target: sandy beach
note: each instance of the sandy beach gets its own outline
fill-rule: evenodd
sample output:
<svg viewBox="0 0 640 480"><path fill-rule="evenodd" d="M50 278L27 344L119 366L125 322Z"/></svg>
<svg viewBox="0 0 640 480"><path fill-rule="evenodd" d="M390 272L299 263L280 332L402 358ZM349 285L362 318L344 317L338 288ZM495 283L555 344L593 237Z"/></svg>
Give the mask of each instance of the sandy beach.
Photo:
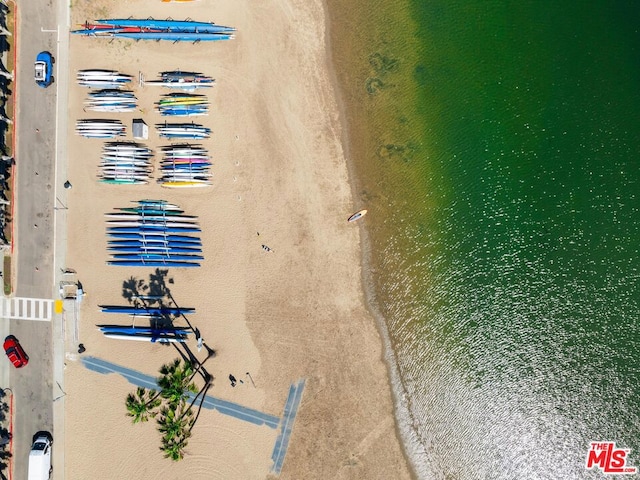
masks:
<svg viewBox="0 0 640 480"><path fill-rule="evenodd" d="M211 103L209 116L190 119L213 129L211 138L202 142L213 158L213 185L208 188L171 190L155 184L128 186L99 184L96 175L103 141L78 137L72 130L77 118L120 118L130 130L132 118L143 118L150 128L147 144L155 151L170 142L160 139L152 125L164 121L153 106L166 89L133 85L140 109L132 114L100 114L82 111L88 89L69 84L69 181L67 265L76 270L86 292L77 320L66 315L66 333L64 479L273 479L271 458L280 430L247 422L215 410L203 409L181 463L164 459L155 422L133 425L125 413L125 397L136 388L119 375L102 375L84 367L81 355L100 358L155 377L160 367L178 357L172 346L105 339L95 324L129 322L128 317L100 314L98 304L128 305L122 294L123 282L132 278L148 282L154 268L108 267L104 214L142 199L163 199L180 206L187 215L198 215L205 260L195 269L169 269L167 285L178 304L197 309L189 318L218 355L205 365L216 380L208 395L282 418L291 383L304 379L305 386L279 479L407 479L411 476L396 433L391 392L376 323L365 307L361 278L360 225L345 222L349 214L366 206L353 203L343 145L346 135L342 128L326 45L326 19L323 2L286 0L173 3L134 1L118 2L78 0L71 8L72 26L99 18L189 18L237 27L236 39L223 42L180 44L70 37L70 79L78 69L111 69L150 79L167 70L199 71L216 79L216 87L205 92ZM83 355L76 354L78 339L87 349ZM229 373L243 381L232 388Z"/></svg>

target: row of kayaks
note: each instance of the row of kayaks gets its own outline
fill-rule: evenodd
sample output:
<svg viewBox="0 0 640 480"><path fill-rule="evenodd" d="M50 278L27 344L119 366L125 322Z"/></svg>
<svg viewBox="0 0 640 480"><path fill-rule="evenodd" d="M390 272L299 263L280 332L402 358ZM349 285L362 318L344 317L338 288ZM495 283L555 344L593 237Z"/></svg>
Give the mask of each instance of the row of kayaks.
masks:
<svg viewBox="0 0 640 480"><path fill-rule="evenodd" d="M77 121L75 130L77 134L89 138L114 138L126 135L126 127L120 120L108 119L83 119ZM211 134L211 129L200 124L193 123L170 123L167 122L154 125L160 138L171 139L188 139L203 140L209 138Z"/></svg>
<svg viewBox="0 0 640 480"><path fill-rule="evenodd" d="M144 76L141 71L138 78L140 87L149 86L158 86L186 91L193 91L200 88L212 88L215 84L215 80L211 77L198 72L175 70L160 72L158 80L145 80ZM113 70L103 69L88 69L77 71L76 80L79 85L84 87L93 88L120 89L128 87L134 78L130 75Z"/></svg>
<svg viewBox="0 0 640 480"><path fill-rule="evenodd" d="M142 200L134 207L126 207L115 212L105 214L108 240L108 251L110 255L109 265L124 266L184 267L198 267L203 259L201 240L196 234L200 232L197 217L187 215L176 205L157 200Z"/></svg>
<svg viewBox="0 0 640 480"><path fill-rule="evenodd" d="M138 106L137 99L132 91L112 88L104 88L102 89L94 90L90 92L84 102L84 109L88 111L107 112L112 113L127 112L131 112L136 110ZM208 115L209 109L209 102L206 96L183 92L165 94L156 104L157 111L163 116L195 116Z"/></svg>

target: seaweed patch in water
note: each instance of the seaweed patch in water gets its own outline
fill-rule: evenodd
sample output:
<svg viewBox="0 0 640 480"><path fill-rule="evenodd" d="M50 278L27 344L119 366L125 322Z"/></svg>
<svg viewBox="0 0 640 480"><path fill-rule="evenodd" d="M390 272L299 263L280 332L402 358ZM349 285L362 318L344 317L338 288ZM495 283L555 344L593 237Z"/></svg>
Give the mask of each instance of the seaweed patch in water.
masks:
<svg viewBox="0 0 640 480"><path fill-rule="evenodd" d="M388 144L380 146L378 150L378 156L384 160L398 158L407 163L411 161L413 157L417 150L416 146L410 142L405 145L399 144Z"/></svg>

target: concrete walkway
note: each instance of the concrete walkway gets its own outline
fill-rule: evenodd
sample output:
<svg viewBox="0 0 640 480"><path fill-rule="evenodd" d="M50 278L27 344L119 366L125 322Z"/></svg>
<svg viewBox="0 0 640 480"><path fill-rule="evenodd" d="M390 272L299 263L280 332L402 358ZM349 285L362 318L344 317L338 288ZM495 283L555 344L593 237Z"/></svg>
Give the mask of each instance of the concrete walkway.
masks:
<svg viewBox="0 0 640 480"><path fill-rule="evenodd" d="M303 379L291 385L289 393L280 425L280 432L276 441L272 455L273 464L271 472L277 475L281 472L288 447L293 427L302 396L305 384L305 380Z"/></svg>
<svg viewBox="0 0 640 480"><path fill-rule="evenodd" d="M265 425L273 429L278 428L280 432L276 440L271 458L274 462L271 469L271 474L280 475L289 444L290 438L297 413L301 400L306 380L302 379L291 385L282 417L279 417L265 413L231 402L206 395L203 405L204 408L217 410L221 413L259 426ZM98 373L105 374L115 373L121 375L133 385L150 389L158 389L156 378L128 368L91 356L84 356L80 358L85 367Z"/></svg>
<svg viewBox="0 0 640 480"><path fill-rule="evenodd" d="M204 408L217 410L221 413L245 421L258 425L266 425L272 428L276 428L280 421L279 417L268 414L252 409L224 400L209 396L206 396L203 405ZM92 356L81 357L83 365L87 368L102 374L116 373L121 375L131 383L137 386L153 389L158 389L156 378L128 368L120 366Z"/></svg>

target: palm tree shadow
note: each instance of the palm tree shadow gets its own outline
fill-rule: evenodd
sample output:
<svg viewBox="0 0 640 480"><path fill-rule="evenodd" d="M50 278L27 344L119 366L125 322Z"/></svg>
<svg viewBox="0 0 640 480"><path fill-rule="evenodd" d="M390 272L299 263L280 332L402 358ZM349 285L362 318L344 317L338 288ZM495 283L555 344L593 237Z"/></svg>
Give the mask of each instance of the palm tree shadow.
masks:
<svg viewBox="0 0 640 480"><path fill-rule="evenodd" d="M149 281L132 277L123 282L122 296L126 300L133 306L143 309L148 308L156 308L179 307L171 295L170 290L167 285L173 283L173 279L168 277L168 270L164 269L156 269L149 277ZM160 329L170 328L174 326L175 315L167 314L160 314L149 318L149 325L151 328Z"/></svg>
<svg viewBox="0 0 640 480"><path fill-rule="evenodd" d="M168 285L174 283L174 279L168 276L168 270L159 268L149 275L149 281L132 277L123 282L122 296L133 306L143 309L148 308L160 308L179 307L178 303L173 296ZM177 315L167 314L150 317L150 328L163 329L174 327L174 323L177 318L184 320L188 326L196 335L200 345L206 349L206 357L200 361L191 348L184 342L171 343L176 349L182 359L195 367L190 380L196 375L200 375L204 383L203 387L193 401L191 407L200 396L200 402L198 410L198 416L200 411L204 397L212 384L214 377L205 369L204 364L211 358L216 357L216 352L204 342L200 338L199 330L193 326L185 314L181 312Z"/></svg>

